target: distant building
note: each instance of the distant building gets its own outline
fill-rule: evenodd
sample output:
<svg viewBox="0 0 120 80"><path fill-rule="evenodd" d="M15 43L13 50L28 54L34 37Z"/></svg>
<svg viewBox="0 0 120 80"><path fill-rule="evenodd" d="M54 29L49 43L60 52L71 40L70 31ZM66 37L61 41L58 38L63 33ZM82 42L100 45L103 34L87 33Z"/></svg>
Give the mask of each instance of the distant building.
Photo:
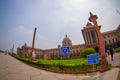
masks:
<svg viewBox="0 0 120 80"><path fill-rule="evenodd" d="M82 49L86 48L85 44L83 44L73 45L71 40L70 39L66 34L65 37L62 42L62 46L58 45L58 46L57 48L47 49L41 49L35 48L34 51L36 54L37 58L44 58L45 53L46 54L49 54L51 58L59 58L61 57L60 52L60 48L63 46L70 46L70 51L71 49L70 53L70 57L75 58L79 57L80 53L82 50ZM111 46L115 48L118 47L120 47L120 25L114 30L113 30L105 32L102 33L103 38L106 49L107 48ZM32 47L29 46L25 43L21 48L17 48L17 53L22 56L26 56L29 57L30 55L31 50L32 52ZM65 55L66 56L61 56L64 58L68 57ZM90 41L90 38L87 39Z"/></svg>
<svg viewBox="0 0 120 80"><path fill-rule="evenodd" d="M50 58L54 58L52 59L56 58L60 58L60 57L64 58L68 57L67 55L61 56L60 54L60 50L61 46L59 44L57 48L47 49L44 50L42 49L35 48L34 51L36 53L36 57L39 58L44 58L44 57L46 54L50 56ZM66 35L62 42L62 46L70 46L70 51L71 49L69 57L76 58L79 57L80 53L82 50L83 48L84 50L85 46L84 44L72 45L72 43L68 36ZM17 48L17 54L21 56L24 56L29 57L32 50L32 47L28 46L27 46L26 42L21 48Z"/></svg>
<svg viewBox="0 0 120 80"><path fill-rule="evenodd" d="M106 48L112 47L117 48L115 47L120 47L120 25L114 30L113 30L105 32L102 33L103 38L104 42Z"/></svg>

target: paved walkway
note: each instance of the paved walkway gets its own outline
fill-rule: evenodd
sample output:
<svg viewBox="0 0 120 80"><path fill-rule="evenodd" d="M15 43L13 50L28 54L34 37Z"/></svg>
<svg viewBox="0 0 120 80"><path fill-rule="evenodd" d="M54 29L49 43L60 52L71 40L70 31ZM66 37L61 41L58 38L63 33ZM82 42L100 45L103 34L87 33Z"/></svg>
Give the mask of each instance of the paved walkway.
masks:
<svg viewBox="0 0 120 80"><path fill-rule="evenodd" d="M64 74L54 73L38 69L25 64L8 55L6 55L2 53L0 53L0 80L116 80L117 75L119 70L119 68L115 68L111 70L101 74L102 73L96 72L98 73L91 73L86 75L78 74Z"/></svg>
<svg viewBox="0 0 120 80"><path fill-rule="evenodd" d="M111 61L111 57L110 54L107 58L108 62L110 63L115 67L120 67L120 53L114 53L113 57L113 61Z"/></svg>

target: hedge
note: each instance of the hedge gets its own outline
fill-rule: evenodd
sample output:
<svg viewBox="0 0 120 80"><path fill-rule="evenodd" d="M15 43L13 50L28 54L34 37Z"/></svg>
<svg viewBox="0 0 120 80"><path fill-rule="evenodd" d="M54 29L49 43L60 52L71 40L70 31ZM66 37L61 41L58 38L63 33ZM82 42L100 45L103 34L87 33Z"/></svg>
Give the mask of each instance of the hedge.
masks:
<svg viewBox="0 0 120 80"><path fill-rule="evenodd" d="M119 47L115 49L116 52L120 52L120 47Z"/></svg>
<svg viewBox="0 0 120 80"><path fill-rule="evenodd" d="M53 70L58 71L62 71L60 72L64 71L73 72L78 72L91 71L93 70L93 65L88 65L87 63L77 64L67 64L55 63L53 64L49 63L45 63L41 61L37 60L36 61L32 61L28 58L21 57L15 54L11 55L14 57L15 57L15 58L27 63L29 63L29 64L37 66L41 68ZM100 70L100 65L99 64L95 64L94 67L95 70ZM109 69L111 69L111 65L109 65Z"/></svg>

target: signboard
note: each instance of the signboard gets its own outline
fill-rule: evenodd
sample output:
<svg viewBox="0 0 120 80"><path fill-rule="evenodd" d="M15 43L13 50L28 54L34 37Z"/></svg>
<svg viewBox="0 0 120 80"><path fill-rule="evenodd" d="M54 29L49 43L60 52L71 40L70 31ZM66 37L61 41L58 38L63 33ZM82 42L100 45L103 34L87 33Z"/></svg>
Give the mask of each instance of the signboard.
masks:
<svg viewBox="0 0 120 80"><path fill-rule="evenodd" d="M87 55L88 64L95 64L99 63L99 54L97 53L95 54L93 54Z"/></svg>
<svg viewBox="0 0 120 80"><path fill-rule="evenodd" d="M66 55L70 54L70 47L68 46L64 46L60 48L60 55Z"/></svg>

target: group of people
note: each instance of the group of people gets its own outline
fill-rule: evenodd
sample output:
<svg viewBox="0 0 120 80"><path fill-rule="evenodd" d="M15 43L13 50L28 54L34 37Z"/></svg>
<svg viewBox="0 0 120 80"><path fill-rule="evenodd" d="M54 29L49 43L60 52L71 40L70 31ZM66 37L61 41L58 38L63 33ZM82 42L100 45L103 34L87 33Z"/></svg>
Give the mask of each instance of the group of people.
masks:
<svg viewBox="0 0 120 80"><path fill-rule="evenodd" d="M108 48L106 51L107 55L111 55L111 59L113 62L113 58L114 48L110 47L112 48Z"/></svg>

